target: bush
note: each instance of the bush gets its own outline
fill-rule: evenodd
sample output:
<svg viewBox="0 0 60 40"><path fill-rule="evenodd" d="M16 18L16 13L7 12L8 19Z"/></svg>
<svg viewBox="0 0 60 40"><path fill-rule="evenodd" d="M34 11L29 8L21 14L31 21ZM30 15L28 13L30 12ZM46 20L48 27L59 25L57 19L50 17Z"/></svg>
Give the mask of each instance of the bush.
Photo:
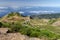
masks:
<svg viewBox="0 0 60 40"><path fill-rule="evenodd" d="M37 31L32 31L30 35L32 37L40 37L41 33Z"/></svg>
<svg viewBox="0 0 60 40"><path fill-rule="evenodd" d="M15 27L11 27L11 31L14 32L19 32L20 28L20 26L13 26Z"/></svg>
<svg viewBox="0 0 60 40"><path fill-rule="evenodd" d="M49 24L51 24L57 21L55 20L57 19L50 19Z"/></svg>
<svg viewBox="0 0 60 40"><path fill-rule="evenodd" d="M45 36L46 37L55 39L57 36L56 34L50 31L46 30L40 30L40 29L36 27L37 28L27 27L29 26L24 26L24 27L20 29L20 33L27 35L31 37L40 37Z"/></svg>
<svg viewBox="0 0 60 40"><path fill-rule="evenodd" d="M3 22L0 22L0 26L1 28L3 24L1 23Z"/></svg>
<svg viewBox="0 0 60 40"><path fill-rule="evenodd" d="M11 26L10 23L6 23L2 22L2 26L4 27L8 27L9 28Z"/></svg>
<svg viewBox="0 0 60 40"><path fill-rule="evenodd" d="M14 25L10 25L12 26L10 27L12 32L19 32L19 30L23 28L22 27L21 25L13 24Z"/></svg>
<svg viewBox="0 0 60 40"><path fill-rule="evenodd" d="M50 31L47 30L43 30L41 31L44 37L45 34L46 37L55 38L56 36L56 34Z"/></svg>
<svg viewBox="0 0 60 40"><path fill-rule="evenodd" d="M16 16L14 15L21 16L21 14L17 12L12 12L10 13L9 13L7 17Z"/></svg>

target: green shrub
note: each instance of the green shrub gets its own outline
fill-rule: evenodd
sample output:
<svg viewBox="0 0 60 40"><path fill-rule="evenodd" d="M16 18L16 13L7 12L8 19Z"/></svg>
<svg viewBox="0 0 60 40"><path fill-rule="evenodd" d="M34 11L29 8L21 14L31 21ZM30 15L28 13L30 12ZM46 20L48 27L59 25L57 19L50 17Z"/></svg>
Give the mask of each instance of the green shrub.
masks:
<svg viewBox="0 0 60 40"><path fill-rule="evenodd" d="M51 38L56 37L56 34L50 31L46 30L41 30L41 31L43 35L44 37L44 35Z"/></svg>
<svg viewBox="0 0 60 40"><path fill-rule="evenodd" d="M50 19L49 24L51 24L57 21L55 20L57 19L52 20L54 19Z"/></svg>
<svg viewBox="0 0 60 40"><path fill-rule="evenodd" d="M17 12L12 12L10 13L9 13L7 17L16 16L14 15L21 16L21 14Z"/></svg>
<svg viewBox="0 0 60 40"><path fill-rule="evenodd" d="M41 33L37 31L32 31L30 35L32 37L40 37Z"/></svg>
<svg viewBox="0 0 60 40"><path fill-rule="evenodd" d="M54 39L58 36L56 34L50 31L46 30L40 30L40 29L36 27L37 28L31 28L27 26L24 26L24 27L20 29L20 33L27 35L31 37L40 37L44 36L50 38L54 38Z"/></svg>
<svg viewBox="0 0 60 40"><path fill-rule="evenodd" d="M0 27L4 26L3 25L1 21L0 23Z"/></svg>
<svg viewBox="0 0 60 40"><path fill-rule="evenodd" d="M2 22L2 24L0 24L2 27L8 27L9 28L10 27L10 23L6 23Z"/></svg>

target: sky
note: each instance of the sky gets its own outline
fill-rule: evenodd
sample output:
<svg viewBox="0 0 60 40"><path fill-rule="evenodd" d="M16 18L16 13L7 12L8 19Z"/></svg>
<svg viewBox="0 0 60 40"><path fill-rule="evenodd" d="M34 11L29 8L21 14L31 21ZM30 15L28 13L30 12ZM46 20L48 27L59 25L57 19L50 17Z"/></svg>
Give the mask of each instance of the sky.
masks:
<svg viewBox="0 0 60 40"><path fill-rule="evenodd" d="M31 6L40 6L53 7L60 7L60 0L0 0L0 7L8 6L9 7L18 7Z"/></svg>

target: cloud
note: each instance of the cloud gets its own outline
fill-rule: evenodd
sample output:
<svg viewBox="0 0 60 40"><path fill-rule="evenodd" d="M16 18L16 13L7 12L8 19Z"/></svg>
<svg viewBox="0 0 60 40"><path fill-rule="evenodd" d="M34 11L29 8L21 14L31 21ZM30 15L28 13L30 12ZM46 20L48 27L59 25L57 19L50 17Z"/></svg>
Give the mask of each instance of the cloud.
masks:
<svg viewBox="0 0 60 40"><path fill-rule="evenodd" d="M38 13L36 14L43 13L54 13L54 11L31 11L28 13Z"/></svg>
<svg viewBox="0 0 60 40"><path fill-rule="evenodd" d="M7 12L8 11L8 7L0 7L0 12Z"/></svg>
<svg viewBox="0 0 60 40"><path fill-rule="evenodd" d="M31 8L33 7L24 7L27 9Z"/></svg>
<svg viewBox="0 0 60 40"><path fill-rule="evenodd" d="M9 12L6 10L1 10L0 8L0 12Z"/></svg>
<svg viewBox="0 0 60 40"><path fill-rule="evenodd" d="M21 11L19 13L23 14L25 12Z"/></svg>
<svg viewBox="0 0 60 40"><path fill-rule="evenodd" d="M0 9L8 9L8 7L0 7Z"/></svg>
<svg viewBox="0 0 60 40"><path fill-rule="evenodd" d="M37 14L41 12L39 11L31 11L28 13L37 13Z"/></svg>

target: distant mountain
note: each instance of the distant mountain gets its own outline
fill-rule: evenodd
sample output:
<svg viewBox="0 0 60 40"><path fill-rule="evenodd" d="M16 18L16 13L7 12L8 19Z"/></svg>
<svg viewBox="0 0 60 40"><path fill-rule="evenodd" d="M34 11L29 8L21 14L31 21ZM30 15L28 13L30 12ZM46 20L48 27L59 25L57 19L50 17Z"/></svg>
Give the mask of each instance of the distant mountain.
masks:
<svg viewBox="0 0 60 40"><path fill-rule="evenodd" d="M35 15L31 15L30 18L34 19L35 18L44 19L42 18L47 19L58 18L60 18L60 13L55 13L57 14L43 14Z"/></svg>
<svg viewBox="0 0 60 40"><path fill-rule="evenodd" d="M52 14L56 13L60 13L60 7L20 7L16 8L10 7L0 7L0 17L1 17L9 13L10 12L18 12L25 16L37 14L49 14L54 13Z"/></svg>

